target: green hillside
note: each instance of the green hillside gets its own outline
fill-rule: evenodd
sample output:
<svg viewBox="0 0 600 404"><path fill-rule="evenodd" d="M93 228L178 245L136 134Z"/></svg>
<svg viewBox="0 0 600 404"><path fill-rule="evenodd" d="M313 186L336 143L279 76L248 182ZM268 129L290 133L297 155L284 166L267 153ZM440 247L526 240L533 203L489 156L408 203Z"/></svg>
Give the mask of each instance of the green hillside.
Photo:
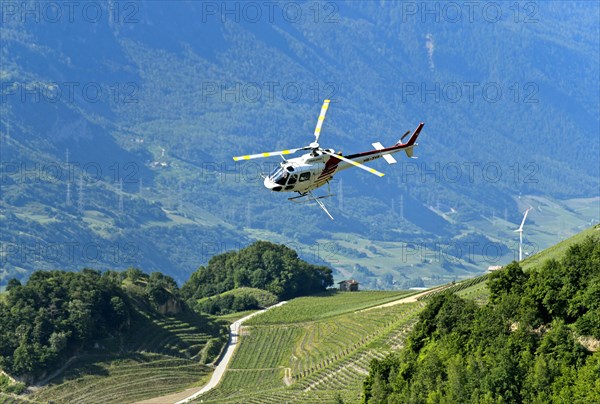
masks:
<svg viewBox="0 0 600 404"><path fill-rule="evenodd" d="M129 270L123 273L107 272L103 274L88 269L78 273L55 271L34 273L28 282L22 286L13 281L0 303L2 339L0 357L2 369L19 381L25 381L25 394L17 398L37 402L69 403L74 402L131 402L179 391L205 382L212 372L212 367L228 337L226 323L214 318L200 315L190 310L179 300L177 286L164 275L157 273L148 275L138 270ZM6 394L10 393L13 384L1 388Z"/></svg>
<svg viewBox="0 0 600 404"><path fill-rule="evenodd" d="M389 302L396 301L404 295L391 292L334 293L329 295L298 298L285 305L253 318L243 328L241 343L222 382L216 389L199 397L196 402L267 403L290 402L338 402L339 398L347 402L358 402L363 398L362 385L369 368L371 359L383 359L389 354L397 351L405 345L405 338L409 335L419 316L428 301L453 294L483 304L489 300L487 281L491 275L487 275L452 284L415 302L379 308L366 309ZM565 250L599 231L595 226L545 251L540 252L538 258L559 258L563 255L555 252Z"/></svg>
<svg viewBox="0 0 600 404"><path fill-rule="evenodd" d="M526 272L515 262L487 276L488 299L481 305L452 293L440 293L430 299L409 337L405 348L371 364L368 377L365 381L363 402L375 403L394 402L420 403L431 402L488 402L559 403L567 400L577 403L599 402L600 398L600 353L598 349L600 345L600 235L596 227L543 254L546 260L531 264Z"/></svg>
<svg viewBox="0 0 600 404"><path fill-rule="evenodd" d="M490 296L489 284L504 285L497 280L504 276L512 277L510 269L448 285L419 297L411 293L396 291L327 292L319 295L292 299L289 303L252 318L240 329L241 340L223 379L217 388L199 397L197 402L247 402L264 403L320 401L329 402L359 402L363 396L363 382L375 363L387 364L408 342L414 346L414 327L423 316L424 309L458 295L478 304L467 303L463 308L469 312L498 300L498 289ZM131 308L129 326L120 333L113 332L71 355L68 361L56 374L46 373L36 377L48 379L44 388L29 389L27 395L17 397L38 402L129 402L163 396L206 383L212 371L212 365L227 337L224 322L187 311L163 315L160 302L177 296L179 292L173 288L166 295L162 292L174 287L169 280L157 274L149 276L137 270L131 270L118 276L110 272L103 276L119 287ZM598 225L528 259L530 277L540 269L529 260L561 259L591 237L598 242ZM578 330L593 330L594 318L587 316L583 322L574 317L567 317ZM2 294L1 304L13 302L11 294L21 287L12 282L8 291ZM227 295L263 295L256 290L243 288L223 293ZM236 313L221 317L232 322L243 314ZM88 271L82 275L100 280L99 275ZM10 399L13 386L0 396ZM41 279L49 279L61 273L50 273ZM37 274L31 282L40 281ZM589 299L583 295L576 299Z"/></svg>

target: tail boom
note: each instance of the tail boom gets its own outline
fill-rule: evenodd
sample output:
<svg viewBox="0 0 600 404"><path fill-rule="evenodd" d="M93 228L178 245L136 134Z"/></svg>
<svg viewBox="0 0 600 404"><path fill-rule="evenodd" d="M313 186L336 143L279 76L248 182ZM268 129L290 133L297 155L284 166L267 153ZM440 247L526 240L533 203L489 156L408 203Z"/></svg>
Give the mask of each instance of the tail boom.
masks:
<svg viewBox="0 0 600 404"><path fill-rule="evenodd" d="M382 157L392 154L404 150L409 158L413 158L413 148L418 145L416 141L422 130L425 123L421 122L412 134L407 143L401 143L401 141L390 147L386 148L379 148L380 142L373 146L377 149L346 156L345 157L360 163L367 162ZM349 168L344 165L340 165L340 168Z"/></svg>

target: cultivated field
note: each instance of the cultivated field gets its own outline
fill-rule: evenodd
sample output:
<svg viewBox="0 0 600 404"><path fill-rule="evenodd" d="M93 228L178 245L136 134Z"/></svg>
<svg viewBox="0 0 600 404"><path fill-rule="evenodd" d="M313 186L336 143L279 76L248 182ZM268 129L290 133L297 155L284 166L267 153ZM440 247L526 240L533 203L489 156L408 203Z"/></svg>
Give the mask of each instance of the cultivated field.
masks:
<svg viewBox="0 0 600 404"><path fill-rule="evenodd" d="M215 403L229 402L240 403L327 402L360 402L362 386L371 358L381 358L402 347L406 336L416 321L427 299L438 293L456 293L461 297L484 302L489 294L486 285L489 273L475 278L449 285L421 298L416 302L379 308L375 306L402 298L402 292L350 292L295 299L283 306L251 319L243 329L240 345L222 382L217 388L198 398L196 402ZM570 245L580 241L587 236L600 232L597 228L590 228L582 233L524 261L522 265L526 269L559 255ZM358 311L370 307L376 307L371 310Z"/></svg>
<svg viewBox="0 0 600 404"><path fill-rule="evenodd" d="M397 291L376 291L342 292L333 291L325 293L319 296L303 297L294 299L287 304L269 311L248 321L245 325L259 325L293 323L313 321L359 310L395 300L399 299L415 292Z"/></svg>
<svg viewBox="0 0 600 404"><path fill-rule="evenodd" d="M51 380L47 386L36 390L28 398L38 402L71 403L125 403L156 397L183 390L189 387L203 385L208 379L212 370L211 364L219 354L222 344L227 340L225 327L207 318L188 313L170 317L143 317L138 319L135 333L131 333L124 341L107 340L105 345L96 347L97 351L77 358L68 365L63 373Z"/></svg>
<svg viewBox="0 0 600 404"><path fill-rule="evenodd" d="M354 402L360 399L362 384L371 358L379 358L400 347L424 303L419 302L396 305L362 312L358 310L406 297L404 292L343 292L324 296L295 299L283 306L260 315L247 322L253 326L243 326L240 344L220 386L198 398L197 402L240 402L248 403L297 401L301 402L330 401L340 398Z"/></svg>

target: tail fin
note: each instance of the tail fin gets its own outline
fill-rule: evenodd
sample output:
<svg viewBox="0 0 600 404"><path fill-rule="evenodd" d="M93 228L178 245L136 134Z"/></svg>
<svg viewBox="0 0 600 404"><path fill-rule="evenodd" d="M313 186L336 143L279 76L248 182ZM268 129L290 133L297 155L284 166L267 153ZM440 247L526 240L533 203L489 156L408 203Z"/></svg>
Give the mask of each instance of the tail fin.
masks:
<svg viewBox="0 0 600 404"><path fill-rule="evenodd" d="M405 146L410 146L415 145L415 143L425 123L421 122L415 130L409 139L407 143L403 144L401 139L397 144Z"/></svg>

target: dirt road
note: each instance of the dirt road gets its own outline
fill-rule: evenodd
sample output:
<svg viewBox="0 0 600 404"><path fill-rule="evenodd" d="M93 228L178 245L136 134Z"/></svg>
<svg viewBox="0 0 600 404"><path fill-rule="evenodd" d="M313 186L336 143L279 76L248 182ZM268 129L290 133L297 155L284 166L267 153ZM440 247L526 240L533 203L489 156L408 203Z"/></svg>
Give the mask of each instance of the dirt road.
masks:
<svg viewBox="0 0 600 404"><path fill-rule="evenodd" d="M225 353L216 367L209 381L205 386L188 389L182 392L172 394L167 396L159 397L139 402L136 404L165 404L169 403L182 404L190 401L216 387L221 381L234 353L238 340L240 328L243 323L251 318L272 308L280 306L288 302L284 301L265 309L260 310L238 320L230 325L230 334L228 344Z"/></svg>

